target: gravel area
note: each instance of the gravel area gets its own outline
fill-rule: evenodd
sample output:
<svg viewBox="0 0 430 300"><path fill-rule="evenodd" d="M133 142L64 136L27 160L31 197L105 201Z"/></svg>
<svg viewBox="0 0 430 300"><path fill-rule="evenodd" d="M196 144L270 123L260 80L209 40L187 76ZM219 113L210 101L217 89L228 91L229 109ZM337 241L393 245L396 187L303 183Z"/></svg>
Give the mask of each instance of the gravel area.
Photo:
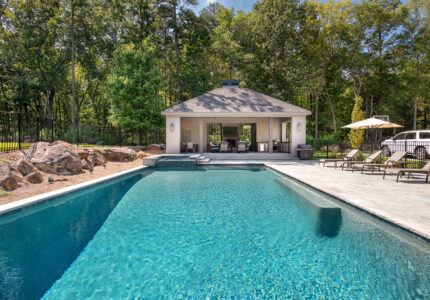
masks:
<svg viewBox="0 0 430 300"><path fill-rule="evenodd" d="M92 174L87 170L79 174L71 175L58 175L43 173L44 177L44 181L39 184L30 184L21 188L8 192L9 196L4 197L0 197L0 205L23 199L62 188L95 179L137 167L142 165L142 159L138 159L132 162L108 162L105 168L101 166L94 167L94 170ZM48 183L48 178L53 176L54 180L53 184Z"/></svg>

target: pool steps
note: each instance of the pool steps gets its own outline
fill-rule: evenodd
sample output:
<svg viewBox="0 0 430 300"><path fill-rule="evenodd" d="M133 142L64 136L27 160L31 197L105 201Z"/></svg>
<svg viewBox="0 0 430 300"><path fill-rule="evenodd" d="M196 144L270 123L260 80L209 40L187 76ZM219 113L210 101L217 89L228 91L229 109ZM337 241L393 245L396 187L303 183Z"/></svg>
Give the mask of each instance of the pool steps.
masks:
<svg viewBox="0 0 430 300"><path fill-rule="evenodd" d="M164 155L149 157L143 159L143 165L150 167L171 168L194 168L198 165L202 165L209 164L211 160L203 155L199 154L194 154L190 155Z"/></svg>

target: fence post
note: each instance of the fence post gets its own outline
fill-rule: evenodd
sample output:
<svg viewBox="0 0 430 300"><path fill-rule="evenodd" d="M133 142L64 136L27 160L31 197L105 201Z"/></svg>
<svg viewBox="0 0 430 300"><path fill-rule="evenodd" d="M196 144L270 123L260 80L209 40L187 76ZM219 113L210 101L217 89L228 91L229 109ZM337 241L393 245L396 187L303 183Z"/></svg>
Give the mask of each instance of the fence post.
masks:
<svg viewBox="0 0 430 300"><path fill-rule="evenodd" d="M54 123L52 118L51 120L51 143L55 142L54 141Z"/></svg>
<svg viewBox="0 0 430 300"><path fill-rule="evenodd" d="M18 140L19 150L22 150L21 141L22 125L21 115L22 114L18 113Z"/></svg>
<svg viewBox="0 0 430 300"><path fill-rule="evenodd" d="M39 132L39 117L36 117L36 137L38 143L40 139Z"/></svg>
<svg viewBox="0 0 430 300"><path fill-rule="evenodd" d="M329 156L329 141L327 138L326 143L326 157L328 160Z"/></svg>

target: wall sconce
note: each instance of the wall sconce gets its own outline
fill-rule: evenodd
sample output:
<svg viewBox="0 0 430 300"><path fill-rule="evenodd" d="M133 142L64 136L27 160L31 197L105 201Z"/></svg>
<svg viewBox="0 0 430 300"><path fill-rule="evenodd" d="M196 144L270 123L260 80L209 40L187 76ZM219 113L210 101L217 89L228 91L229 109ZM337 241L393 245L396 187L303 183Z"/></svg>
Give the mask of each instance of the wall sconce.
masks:
<svg viewBox="0 0 430 300"><path fill-rule="evenodd" d="M170 132L174 132L175 126L173 122L170 124Z"/></svg>
<svg viewBox="0 0 430 300"><path fill-rule="evenodd" d="M297 132L301 132L302 128L302 124L299 122L297 125Z"/></svg>

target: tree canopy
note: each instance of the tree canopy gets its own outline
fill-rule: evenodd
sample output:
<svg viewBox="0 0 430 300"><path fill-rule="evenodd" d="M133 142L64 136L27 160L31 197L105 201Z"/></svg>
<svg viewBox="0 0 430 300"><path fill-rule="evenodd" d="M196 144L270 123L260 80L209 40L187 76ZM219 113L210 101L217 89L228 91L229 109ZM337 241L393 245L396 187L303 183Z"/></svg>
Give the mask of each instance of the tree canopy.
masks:
<svg viewBox="0 0 430 300"><path fill-rule="evenodd" d="M404 4L399 0L332 1L262 0L257 2L251 12L247 13L213 3L197 14L191 8L196 0L131 0L121 1L99 0L11 0L0 2L0 111L24 112L61 121L62 126L85 122L99 126L128 126L137 132L163 126L163 122L153 116L163 109L220 86L223 79L239 79L242 86L251 88L311 110L312 114L308 119L308 133L316 138L329 135L347 138L347 131L340 127L350 122L355 98L362 97L361 108L367 118L373 115L389 115L392 121L404 125L406 129L429 128L430 98L430 0L411 0ZM119 122L118 115L122 113L117 101L126 94L115 94L113 86L119 84L120 73L128 68L121 60L126 58L142 67L126 70L134 81L136 91L127 95L129 103L128 111L145 115L144 127ZM134 106L143 101L149 110L142 111ZM135 92L137 99L132 99Z"/></svg>

